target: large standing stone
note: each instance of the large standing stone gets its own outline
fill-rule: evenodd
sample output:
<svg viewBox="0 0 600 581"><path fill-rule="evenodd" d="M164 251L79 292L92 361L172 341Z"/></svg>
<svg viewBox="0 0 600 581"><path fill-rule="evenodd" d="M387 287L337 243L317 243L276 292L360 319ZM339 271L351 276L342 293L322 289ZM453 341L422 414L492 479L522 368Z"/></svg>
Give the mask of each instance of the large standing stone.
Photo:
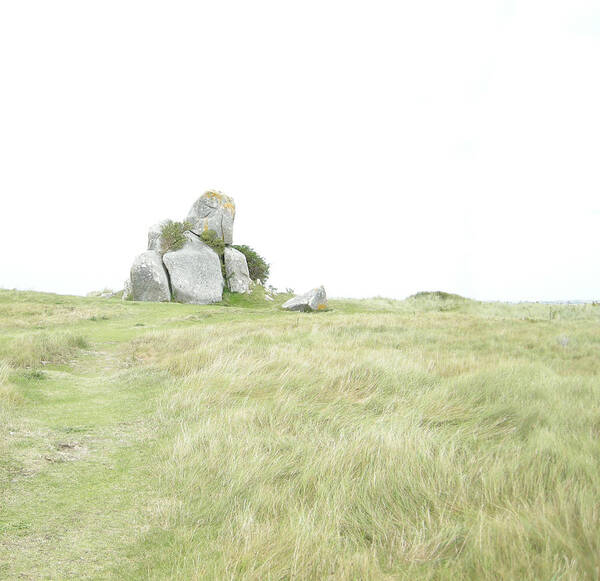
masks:
<svg viewBox="0 0 600 581"><path fill-rule="evenodd" d="M180 250L168 252L162 257L170 277L174 300L185 303L205 304L218 302L222 300L222 292L224 283L222 273L220 259L214 250L205 244L194 234L190 232L185 232L186 242Z"/></svg>
<svg viewBox="0 0 600 581"><path fill-rule="evenodd" d="M241 252L234 248L227 246L224 250L224 258L226 275L229 291L237 293L249 293L251 281L249 274L247 261L245 255Z"/></svg>
<svg viewBox="0 0 600 581"><path fill-rule="evenodd" d="M232 244L233 240L233 226L235 215L235 206L233 198L217 191L207 191L194 203L186 220L192 223L191 231L200 236L206 230L214 230L219 238L220 238L227 244Z"/></svg>
<svg viewBox="0 0 600 581"><path fill-rule="evenodd" d="M170 220L164 220L155 224L149 229L148 236L148 250L153 250L160 253L162 250L162 229Z"/></svg>
<svg viewBox="0 0 600 581"><path fill-rule="evenodd" d="M292 298L285 302L282 306L283 309L294 311L317 311L327 309L327 299L325 290L323 286L313 289L306 293Z"/></svg>
<svg viewBox="0 0 600 581"><path fill-rule="evenodd" d="M171 297L168 277L160 256L158 252L152 251L146 251L136 257L131 268L130 274L131 282L131 295L134 301L152 301L156 302L165 301L170 301Z"/></svg>

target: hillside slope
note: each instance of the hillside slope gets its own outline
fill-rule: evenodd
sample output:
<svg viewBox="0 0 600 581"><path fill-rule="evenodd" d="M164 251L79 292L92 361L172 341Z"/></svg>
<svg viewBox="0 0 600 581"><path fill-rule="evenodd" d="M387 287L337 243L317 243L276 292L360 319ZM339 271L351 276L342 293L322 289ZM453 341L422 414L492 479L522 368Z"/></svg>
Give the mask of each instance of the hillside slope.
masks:
<svg viewBox="0 0 600 581"><path fill-rule="evenodd" d="M330 301L331 310L316 314L287 313L259 298L227 297L227 305L205 306L139 303L0 290L0 579L597 579L600 565L600 379L600 307L486 304L451 295L422 294L401 302L384 299Z"/></svg>

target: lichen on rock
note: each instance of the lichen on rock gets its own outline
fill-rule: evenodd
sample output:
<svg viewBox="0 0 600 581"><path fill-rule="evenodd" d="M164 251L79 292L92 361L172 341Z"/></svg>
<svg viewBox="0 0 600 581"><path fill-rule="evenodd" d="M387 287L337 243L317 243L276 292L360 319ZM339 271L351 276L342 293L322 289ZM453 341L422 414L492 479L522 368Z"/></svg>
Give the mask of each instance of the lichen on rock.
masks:
<svg viewBox="0 0 600 581"><path fill-rule="evenodd" d="M227 244L232 244L233 240L233 226L235 215L235 204L233 198L221 192L213 190L209 190L197 199L192 206L186 220L192 224L191 231L199 235L204 231L209 230L214 230L221 239Z"/></svg>
<svg viewBox="0 0 600 581"><path fill-rule="evenodd" d="M164 220L151 227L148 234L148 250L137 257L132 267L129 281L126 285L126 294L134 300L145 301L166 301L173 300L186 303L204 304L222 301L223 289L226 283L231 292L247 293L250 285L246 256L230 246L233 240L233 226L235 215L235 203L232 197L216 190L209 190L197 199L184 222Z"/></svg>

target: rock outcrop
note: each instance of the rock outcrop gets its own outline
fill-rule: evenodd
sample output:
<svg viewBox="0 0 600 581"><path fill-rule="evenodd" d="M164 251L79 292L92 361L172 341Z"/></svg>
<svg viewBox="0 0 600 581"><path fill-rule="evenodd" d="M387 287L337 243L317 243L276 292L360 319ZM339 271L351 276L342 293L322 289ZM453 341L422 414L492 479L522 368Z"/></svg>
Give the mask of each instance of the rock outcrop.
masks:
<svg viewBox="0 0 600 581"><path fill-rule="evenodd" d="M327 308L327 299L325 290L323 286L315 288L302 295L296 296L285 302L282 306L283 309L293 311L320 311Z"/></svg>
<svg viewBox="0 0 600 581"><path fill-rule="evenodd" d="M249 273L247 261L245 255L241 252L234 248L227 246L224 250L224 257L225 271L229 289L231 292L240 293L248 293L250 289L251 281Z"/></svg>
<svg viewBox="0 0 600 581"><path fill-rule="evenodd" d="M139 301L166 301L173 300L186 303L205 304L221 301L223 289L226 284L231 292L246 293L250 290L250 279L245 255L232 247L235 206L233 198L217 191L211 190L204 193L193 205L183 224L190 229L183 232L184 240L183 246L166 252L163 242L163 228L169 221L165 220L153 225L148 232L148 249L136 258L131 269L130 278L125 287L123 298ZM210 246L201 240L199 236L210 230L214 231L217 237L226 245L222 257Z"/></svg>
<svg viewBox="0 0 600 581"><path fill-rule="evenodd" d="M132 293L131 278L127 278L124 284L124 288L122 294L122 300L132 300Z"/></svg>
<svg viewBox="0 0 600 581"><path fill-rule="evenodd" d="M233 198L220 192L211 190L207 192L196 201L191 208L186 220L192 224L191 231L198 235L208 230L212 230L228 245L232 244L233 236L233 226L235 215L235 206Z"/></svg>
<svg viewBox="0 0 600 581"><path fill-rule="evenodd" d="M221 263L219 257L215 251L200 240L198 236L191 232L185 232L186 241L182 249L168 252L162 257L169 275L174 301L197 304L207 304L221 301L224 282L222 274Z"/></svg>
<svg viewBox="0 0 600 581"><path fill-rule="evenodd" d="M130 270L131 290L132 299L138 301L148 301L157 302L170 301L171 297L169 279L159 253L151 250L142 253L136 257Z"/></svg>
<svg viewBox="0 0 600 581"><path fill-rule="evenodd" d="M168 220L164 220L157 223L150 227L148 234L148 250L153 250L160 253L162 249L162 229L168 222Z"/></svg>

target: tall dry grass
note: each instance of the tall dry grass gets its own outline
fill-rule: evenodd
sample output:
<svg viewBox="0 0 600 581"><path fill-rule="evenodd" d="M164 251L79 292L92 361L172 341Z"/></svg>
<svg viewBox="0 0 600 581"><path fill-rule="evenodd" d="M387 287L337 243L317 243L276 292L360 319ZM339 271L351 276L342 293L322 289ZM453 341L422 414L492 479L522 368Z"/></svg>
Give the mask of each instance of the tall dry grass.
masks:
<svg viewBox="0 0 600 581"><path fill-rule="evenodd" d="M0 360L0 409L9 404L17 402L20 400L20 396L16 388L9 380L11 372L11 368L7 362Z"/></svg>
<svg viewBox="0 0 600 581"><path fill-rule="evenodd" d="M384 299L331 301L331 311L314 315L282 312L259 297L229 296L227 306L164 305L0 291L0 528L0 578L225 579L590 579L599 579L600 417L600 307L488 304L452 296L423 295L403 301Z"/></svg>
<svg viewBox="0 0 600 581"><path fill-rule="evenodd" d="M19 335L0 347L0 355L10 364L16 367L34 367L44 364L65 362L78 351L89 347L88 340L80 334L60 332L42 332Z"/></svg>
<svg viewBox="0 0 600 581"><path fill-rule="evenodd" d="M160 404L159 420L169 438L160 456L153 459L164 483L153 510L154 525L142 541L152 578L247 579L597 579L600 551L599 402L598 361L590 358L598 335L576 325L559 329L572 337L565 347L550 323L544 328L522 320L484 320L445 313L332 315L264 319L147 334L132 345L139 363L166 370L173 379Z"/></svg>

